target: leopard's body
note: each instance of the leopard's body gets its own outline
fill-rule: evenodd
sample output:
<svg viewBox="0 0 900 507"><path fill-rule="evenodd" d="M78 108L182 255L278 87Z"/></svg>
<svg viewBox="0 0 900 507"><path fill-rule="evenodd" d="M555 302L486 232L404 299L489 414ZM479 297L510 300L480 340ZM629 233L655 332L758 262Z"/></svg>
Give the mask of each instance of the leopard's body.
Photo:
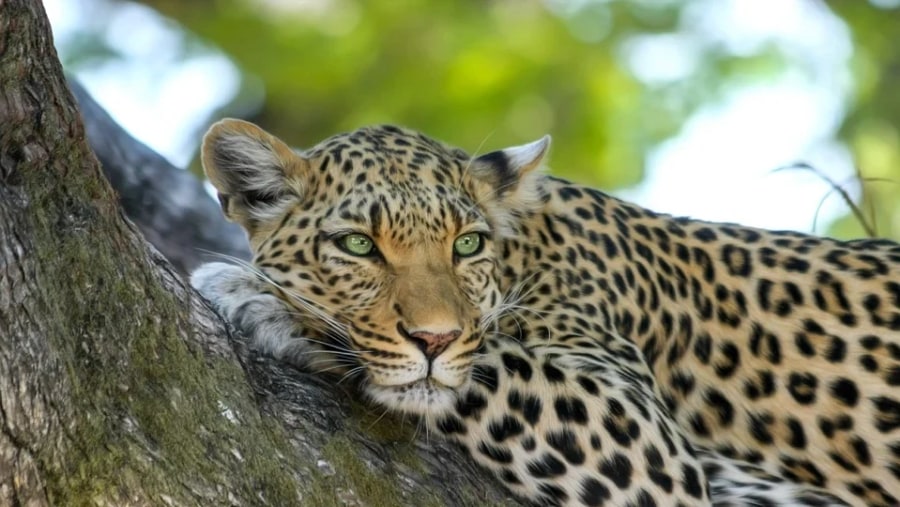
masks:
<svg viewBox="0 0 900 507"><path fill-rule="evenodd" d="M212 128L204 144L204 166L218 189L226 214L246 227L256 254L253 270L220 264L205 265L194 276L194 285L265 352L317 369L350 369L357 366L364 393L383 406L420 416L435 430L461 443L516 494L542 504L627 505L898 505L900 487L900 245L883 239L843 242L791 232L776 232L669 217L536 171L547 148L546 140L473 158L417 133L393 127L371 127L331 138L311 150L296 153L252 125L227 120Z"/></svg>

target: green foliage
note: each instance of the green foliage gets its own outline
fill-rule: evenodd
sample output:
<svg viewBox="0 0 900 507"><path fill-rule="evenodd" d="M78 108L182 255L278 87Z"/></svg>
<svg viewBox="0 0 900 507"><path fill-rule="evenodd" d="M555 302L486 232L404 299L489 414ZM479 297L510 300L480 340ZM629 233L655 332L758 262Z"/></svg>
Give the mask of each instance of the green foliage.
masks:
<svg viewBox="0 0 900 507"><path fill-rule="evenodd" d="M588 13L573 12L569 18L552 15L541 3L528 1L466 2L436 2L425 0L387 2L335 1L329 10L268 11L257 1L182 2L161 0L144 2L179 20L201 37L215 42L247 72L265 83L265 107L255 119L297 146L306 146L328 135L371 123L396 123L417 128L461 147L486 149L521 143L554 132L554 172L610 189L639 181L642 155L649 144L673 133L677 122L649 103L639 82L618 63L614 43L638 27L660 31L674 29L678 10L625 3L595 4ZM580 30L595 39L589 42L578 38L578 26L606 19L607 32ZM657 127L650 138L635 111L645 110L655 119L646 123Z"/></svg>
<svg viewBox="0 0 900 507"><path fill-rule="evenodd" d="M853 153L863 190L860 206L878 236L900 238L900 125L900 64L900 7L889 9L875 8L867 2L830 1L829 5L846 21L851 29L855 48L853 64L857 82L855 102L844 121L841 134ZM862 235L862 226L850 216L834 224L834 232L840 236L853 237Z"/></svg>
<svg viewBox="0 0 900 507"><path fill-rule="evenodd" d="M308 146L331 134L374 123L396 123L416 128L471 151L484 151L537 138L548 132L555 136L551 164L553 173L611 191L641 182L647 151L677 133L699 106L710 106L738 87L790 76L813 84L824 77L807 47L802 52L776 37L735 48L721 41L722 26L695 22L700 9L714 7L691 1L517 0L464 1L264 0L141 0L186 29L184 52L208 43L217 46L237 64L245 76L237 99L215 116L234 115L254 120L298 147ZM897 126L900 121L900 94L896 93L900 61L900 7L878 8L889 1L829 1L826 5L806 0L818 10L832 9L846 25L830 20L832 30L850 29L854 43L853 76L856 92L838 135L852 150L861 178L869 183L840 181L870 218L879 235L900 237L900 162ZM690 63L683 73L656 80L638 76L627 53L635 43L649 39ZM82 39L81 62L115 56L115 51L88 37ZM865 235L865 229L851 216L828 231L844 238ZM665 68L666 56L650 65ZM835 48L822 47L823 55Z"/></svg>

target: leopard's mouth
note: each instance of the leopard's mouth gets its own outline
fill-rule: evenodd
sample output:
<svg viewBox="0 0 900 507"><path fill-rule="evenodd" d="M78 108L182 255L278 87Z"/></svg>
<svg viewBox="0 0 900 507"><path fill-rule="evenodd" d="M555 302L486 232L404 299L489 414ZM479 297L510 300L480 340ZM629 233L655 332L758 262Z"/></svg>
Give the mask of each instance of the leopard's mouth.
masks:
<svg viewBox="0 0 900 507"><path fill-rule="evenodd" d="M432 357L413 341L400 334L394 334L353 326L349 330L347 342L353 344L353 350L337 351L336 354L344 358L352 358L357 365L356 372L364 372L365 382L372 386L402 390L420 389L429 390L447 389L451 390L460 388L467 380L474 352L461 350L454 343ZM467 334L455 340L461 343L470 338Z"/></svg>
<svg viewBox="0 0 900 507"><path fill-rule="evenodd" d="M398 387L410 389L430 389L437 390L446 389L455 391L457 388L443 383L432 376L430 376L425 378L414 381L402 386L398 386Z"/></svg>
<svg viewBox="0 0 900 507"><path fill-rule="evenodd" d="M403 385L383 386L372 384L366 386L365 391L376 403L396 411L424 416L431 416L452 410L458 397L458 388L448 386L430 377L426 377Z"/></svg>

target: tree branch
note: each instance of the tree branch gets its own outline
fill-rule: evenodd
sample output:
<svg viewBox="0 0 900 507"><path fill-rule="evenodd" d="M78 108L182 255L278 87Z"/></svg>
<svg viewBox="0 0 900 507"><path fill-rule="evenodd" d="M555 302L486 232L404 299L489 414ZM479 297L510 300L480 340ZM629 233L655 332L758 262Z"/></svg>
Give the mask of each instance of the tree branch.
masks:
<svg viewBox="0 0 900 507"><path fill-rule="evenodd" d="M242 259L250 259L250 252L246 237L240 227L225 220L218 205L205 190L202 183L187 171L175 167L164 158L133 138L113 120L75 79L69 78L68 82L81 110L91 147L99 159L106 177L119 195L120 203L127 216L137 225L146 239L156 246L180 273L187 274L208 258L203 252L215 252Z"/></svg>
<svg viewBox="0 0 900 507"><path fill-rule="evenodd" d="M500 488L456 449L416 434L414 428L353 400L353 389L250 354L162 256L148 245L121 213L118 200L103 177L91 150L52 44L48 24L39 2L24 0L0 0L0 193L0 504L9 505L480 505L507 502ZM191 234L174 220L196 220L195 211L181 205L185 199L166 197L166 184L184 184L184 173L142 173L144 167L163 168L160 158L127 136L111 134L111 125L82 97L90 132L111 179L119 182L126 209L136 210L135 219L162 251L189 252L178 259L181 270L194 265ZM205 216L208 206L201 204L193 209ZM196 182L189 192L200 195Z"/></svg>

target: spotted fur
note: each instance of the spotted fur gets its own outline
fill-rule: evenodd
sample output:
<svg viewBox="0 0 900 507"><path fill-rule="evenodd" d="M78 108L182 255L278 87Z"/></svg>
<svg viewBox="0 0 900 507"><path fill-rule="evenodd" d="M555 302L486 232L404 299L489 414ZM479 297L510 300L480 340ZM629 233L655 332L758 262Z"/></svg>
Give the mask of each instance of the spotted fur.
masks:
<svg viewBox="0 0 900 507"><path fill-rule="evenodd" d="M775 232L661 215L582 186L544 175L538 170L549 140L474 157L412 131L388 126L366 128L330 138L310 150L297 152L251 124L225 119L207 133L202 151L205 170L218 189L225 213L247 229L255 254L252 266L206 264L193 275L193 284L266 353L310 368L357 377L367 397L397 411L418 415L436 431L459 442L518 495L542 505L898 505L900 483L900 245L886 240L839 241L791 232ZM356 255L343 244L350 234L364 234L375 247L369 255ZM474 232L482 242L474 255L453 253L456 239Z"/></svg>

